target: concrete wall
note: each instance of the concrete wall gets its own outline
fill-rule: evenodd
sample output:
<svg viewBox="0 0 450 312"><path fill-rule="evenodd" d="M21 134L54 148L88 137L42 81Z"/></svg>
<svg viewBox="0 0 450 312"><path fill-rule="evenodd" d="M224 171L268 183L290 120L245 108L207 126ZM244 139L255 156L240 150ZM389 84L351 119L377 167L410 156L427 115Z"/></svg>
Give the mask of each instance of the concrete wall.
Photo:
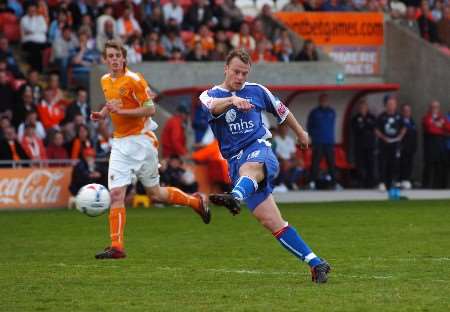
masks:
<svg viewBox="0 0 450 312"><path fill-rule="evenodd" d="M422 130L420 123L422 116L426 113L428 105L432 99L440 100L443 111L446 112L450 110L450 58L442 53L431 44L425 41L413 33L392 21L387 21L386 25L385 39L386 41L385 62L385 80L389 82L400 83L401 87L399 93L400 104L404 103L408 103L412 105L415 119L419 126L420 134ZM416 163L420 164L422 157L422 150L419 150ZM416 166L415 178L420 176L421 166ZM419 135L419 139L422 140L422 135Z"/></svg>

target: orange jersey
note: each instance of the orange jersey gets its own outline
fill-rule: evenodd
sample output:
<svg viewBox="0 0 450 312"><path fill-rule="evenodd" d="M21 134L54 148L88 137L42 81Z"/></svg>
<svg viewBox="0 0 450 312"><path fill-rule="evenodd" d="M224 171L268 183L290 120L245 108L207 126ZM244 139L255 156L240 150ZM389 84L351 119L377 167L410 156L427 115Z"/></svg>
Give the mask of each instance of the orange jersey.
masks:
<svg viewBox="0 0 450 312"><path fill-rule="evenodd" d="M130 109L142 107L143 103L151 99L151 91L142 75L126 69L125 73L122 77L114 78L109 74L105 74L101 79L101 85L106 101L117 101L121 103L121 108L126 109ZM118 138L133 135L140 134L144 127L147 117L137 117L121 116L114 113L110 113L114 129L114 137Z"/></svg>

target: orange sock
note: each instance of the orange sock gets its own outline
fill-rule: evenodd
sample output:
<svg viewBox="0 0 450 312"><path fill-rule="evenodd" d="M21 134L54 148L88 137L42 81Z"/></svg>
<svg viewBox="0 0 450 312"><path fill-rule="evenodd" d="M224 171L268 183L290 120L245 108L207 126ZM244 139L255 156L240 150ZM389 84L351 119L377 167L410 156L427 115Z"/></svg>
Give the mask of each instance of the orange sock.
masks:
<svg viewBox="0 0 450 312"><path fill-rule="evenodd" d="M126 221L126 208L111 208L110 210L109 219L110 227L111 247L117 248L119 249L123 249L123 244L124 228Z"/></svg>
<svg viewBox="0 0 450 312"><path fill-rule="evenodd" d="M167 188L168 192L168 203L171 204L181 205L188 206L198 211L200 208L200 199L198 198L185 193L179 189L174 187L169 187Z"/></svg>

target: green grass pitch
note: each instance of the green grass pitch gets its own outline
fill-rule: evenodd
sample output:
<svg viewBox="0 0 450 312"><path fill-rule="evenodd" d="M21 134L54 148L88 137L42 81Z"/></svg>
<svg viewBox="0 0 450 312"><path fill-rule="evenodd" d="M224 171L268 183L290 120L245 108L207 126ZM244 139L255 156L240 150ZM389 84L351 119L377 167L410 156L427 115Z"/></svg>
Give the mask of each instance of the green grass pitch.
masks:
<svg viewBox="0 0 450 312"><path fill-rule="evenodd" d="M232 217L225 209L214 207L212 224L206 225L188 209L180 207L141 209L129 209L126 230L126 249L129 257L125 260L105 261L94 260L94 254L108 244L108 228L106 215L92 219L75 211L0 212L0 311L235 311L450 311L450 201L400 201L396 202L378 202L299 204L280 205L285 218L296 227L315 252L328 260L333 268L329 282L323 285L311 284L308 268L283 249L273 237L260 226L244 208L240 216Z"/></svg>

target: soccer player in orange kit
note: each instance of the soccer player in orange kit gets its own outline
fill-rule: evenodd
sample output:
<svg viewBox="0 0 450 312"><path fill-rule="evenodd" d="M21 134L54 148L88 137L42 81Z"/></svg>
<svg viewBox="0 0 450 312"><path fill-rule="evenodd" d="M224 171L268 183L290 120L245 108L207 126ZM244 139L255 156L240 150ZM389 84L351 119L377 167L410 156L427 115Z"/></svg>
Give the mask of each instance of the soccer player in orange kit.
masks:
<svg viewBox="0 0 450 312"><path fill-rule="evenodd" d="M114 128L112 148L109 163L108 182L111 195L111 205L109 217L111 245L94 257L98 259L117 259L126 257L123 240L126 217L126 212L124 202L127 186L132 183L133 176L137 177L145 187L147 195L158 201L173 204L189 206L200 215L204 223L208 224L211 217L206 198L203 194L197 193L189 195L174 187L160 187L159 182L157 140L155 135L150 129L151 117L155 112L155 106L152 100L154 96L142 75L131 71L126 66L126 51L122 44L116 41L109 41L105 45L103 57L110 72L101 77L101 84L106 100L105 106L100 111L91 113L91 119L95 121L106 118L110 114Z"/></svg>

